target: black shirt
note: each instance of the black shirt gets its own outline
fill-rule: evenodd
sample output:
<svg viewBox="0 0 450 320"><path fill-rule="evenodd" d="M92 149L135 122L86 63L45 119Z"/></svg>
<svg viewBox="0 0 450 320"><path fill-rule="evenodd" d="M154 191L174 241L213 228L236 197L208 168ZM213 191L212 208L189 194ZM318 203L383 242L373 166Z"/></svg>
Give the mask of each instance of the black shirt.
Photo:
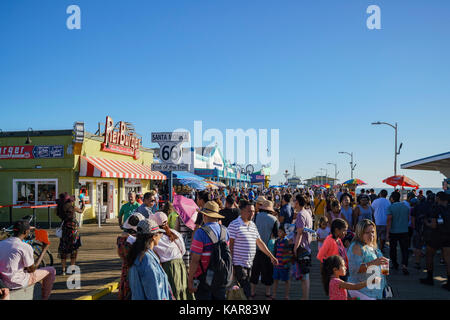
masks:
<svg viewBox="0 0 450 320"><path fill-rule="evenodd" d="M236 219L240 216L240 209L238 208L226 208L219 211L220 212L218 213L226 218L222 219L222 224L226 227L228 227L231 222Z"/></svg>

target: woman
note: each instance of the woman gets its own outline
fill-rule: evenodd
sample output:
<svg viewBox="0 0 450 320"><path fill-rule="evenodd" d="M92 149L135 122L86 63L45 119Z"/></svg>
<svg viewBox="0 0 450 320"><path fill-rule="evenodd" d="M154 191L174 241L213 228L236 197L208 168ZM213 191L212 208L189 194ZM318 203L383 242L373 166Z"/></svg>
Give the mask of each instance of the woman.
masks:
<svg viewBox="0 0 450 320"><path fill-rule="evenodd" d="M154 247L157 246L161 238L162 233L166 233L152 220L145 219L138 222L137 229L136 240L133 244L127 257L127 261L129 269L128 275L131 292L131 300L172 300L171 290L167 276L160 264L160 260L154 251Z"/></svg>
<svg viewBox="0 0 450 320"><path fill-rule="evenodd" d="M127 257L133 243L134 243L137 230L137 225L140 221L144 219L143 215L139 213L134 213L126 220L122 227L123 233L118 236L117 240L118 254L122 261L122 268L121 277L118 290L118 296L119 300L131 300L131 293L129 285L128 276L128 272L129 270L127 262Z"/></svg>
<svg viewBox="0 0 450 320"><path fill-rule="evenodd" d="M357 223L356 227L355 236L347 252L349 264L349 282L356 283L367 280L374 272L373 268L375 268L378 275L381 275L381 282L379 288L364 288L358 291L349 291L349 294L353 297L358 297L362 300L368 300L383 299L383 291L386 285L386 279L381 273L380 265L388 264L389 260L385 258L377 247L376 230L376 226L374 222L370 220L365 219Z"/></svg>
<svg viewBox="0 0 450 320"><path fill-rule="evenodd" d="M175 300L194 300L193 295L189 293L188 295L187 284L188 274L183 260L183 256L186 251L184 241L180 233L168 227L168 219L165 213L161 212L157 212L149 218L154 221L159 227L165 231L159 242L154 248L155 253L157 254L161 262L163 268L167 275Z"/></svg>
<svg viewBox="0 0 450 320"><path fill-rule="evenodd" d="M62 219L62 236L60 240L58 251L62 267L62 275L66 275L66 260L68 255L70 255L71 263L72 266L76 265L77 251L81 245L81 239L78 230L79 224L75 217L75 212L82 213L84 208L85 207L79 208L74 207L74 198L68 195L68 193L64 193L59 196L57 204L57 215Z"/></svg>
<svg viewBox="0 0 450 320"><path fill-rule="evenodd" d="M355 209L353 213L353 222L355 227L358 222L359 222L365 219L373 221L373 208L369 205L370 197L364 194L360 196L360 203Z"/></svg>
<svg viewBox="0 0 450 320"><path fill-rule="evenodd" d="M353 210L351 206L350 205L350 198L346 195L345 194L342 198L341 205L341 215L345 217L345 219L348 223L349 230L353 231L354 230L353 221Z"/></svg>
<svg viewBox="0 0 450 320"><path fill-rule="evenodd" d="M337 219L341 219L345 221L348 225L348 222L341 212L341 209L340 204L337 200L333 200L331 203L331 210L327 212L325 216L327 217L328 221L328 225L331 229L331 225L333 221Z"/></svg>

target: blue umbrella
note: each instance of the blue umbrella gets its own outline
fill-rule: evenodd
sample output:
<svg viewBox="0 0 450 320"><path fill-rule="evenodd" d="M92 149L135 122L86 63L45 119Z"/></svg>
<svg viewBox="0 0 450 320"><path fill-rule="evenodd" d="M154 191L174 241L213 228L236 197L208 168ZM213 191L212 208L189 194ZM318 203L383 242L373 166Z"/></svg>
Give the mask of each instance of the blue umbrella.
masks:
<svg viewBox="0 0 450 320"><path fill-rule="evenodd" d="M178 180L180 184L188 186L194 189L202 191L203 190L205 190L207 185L203 182L199 180L184 179L180 179Z"/></svg>

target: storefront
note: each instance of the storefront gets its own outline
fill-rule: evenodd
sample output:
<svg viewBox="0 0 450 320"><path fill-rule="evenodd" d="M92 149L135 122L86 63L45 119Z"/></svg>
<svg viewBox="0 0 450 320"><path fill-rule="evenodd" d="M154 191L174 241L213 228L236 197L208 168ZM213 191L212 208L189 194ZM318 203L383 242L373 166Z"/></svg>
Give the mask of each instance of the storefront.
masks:
<svg viewBox="0 0 450 320"><path fill-rule="evenodd" d="M60 193L66 192L77 197L83 194L86 207L83 218L85 222L96 219L99 213L109 219L116 218L121 205L127 201L127 192L132 191L144 193L152 189L156 182L166 180L166 176L159 172L150 171L153 160L153 151L142 147L140 138L121 121L115 127L111 118L107 117L104 131L99 130L96 135L84 131L84 126L68 130L9 132L0 132L0 205L30 205L53 204ZM47 221L47 210L37 210L37 221ZM14 220L27 214L26 209L14 209ZM6 209L0 209L0 222L10 221ZM52 219L55 222L59 221L55 214L54 209Z"/></svg>

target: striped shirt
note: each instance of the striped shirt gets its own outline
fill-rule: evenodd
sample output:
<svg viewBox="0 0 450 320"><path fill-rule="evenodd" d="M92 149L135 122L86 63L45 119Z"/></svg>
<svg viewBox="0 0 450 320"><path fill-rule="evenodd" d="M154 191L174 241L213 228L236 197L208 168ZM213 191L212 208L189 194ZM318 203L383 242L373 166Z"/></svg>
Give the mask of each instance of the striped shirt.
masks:
<svg viewBox="0 0 450 320"><path fill-rule="evenodd" d="M289 263L291 262L292 258L292 245L289 244L288 240L284 238L285 239L277 239L275 243L275 257L276 257L278 261L278 265L273 267L279 269L288 269L289 267Z"/></svg>
<svg viewBox="0 0 450 320"><path fill-rule="evenodd" d="M204 271L206 271L208 267L211 256L211 254L213 247L213 243L209 237L203 229L199 228L195 233L192 241L191 248L191 252L201 255L200 264L194 276L195 278L199 277L202 273L202 266ZM205 225L210 227L216 235L218 239L220 239L221 227L217 222L212 223L206 223ZM227 232L226 237L227 244L229 240L229 236Z"/></svg>
<svg viewBox="0 0 450 320"><path fill-rule="evenodd" d="M228 228L230 239L234 239L233 255L232 257L233 261L233 265L242 266L248 268L252 267L254 257L256 253L256 240L261 238L260 237L258 230L254 222L250 221L248 225L244 223L241 217L236 218L238 219L233 220L230 224Z"/></svg>

